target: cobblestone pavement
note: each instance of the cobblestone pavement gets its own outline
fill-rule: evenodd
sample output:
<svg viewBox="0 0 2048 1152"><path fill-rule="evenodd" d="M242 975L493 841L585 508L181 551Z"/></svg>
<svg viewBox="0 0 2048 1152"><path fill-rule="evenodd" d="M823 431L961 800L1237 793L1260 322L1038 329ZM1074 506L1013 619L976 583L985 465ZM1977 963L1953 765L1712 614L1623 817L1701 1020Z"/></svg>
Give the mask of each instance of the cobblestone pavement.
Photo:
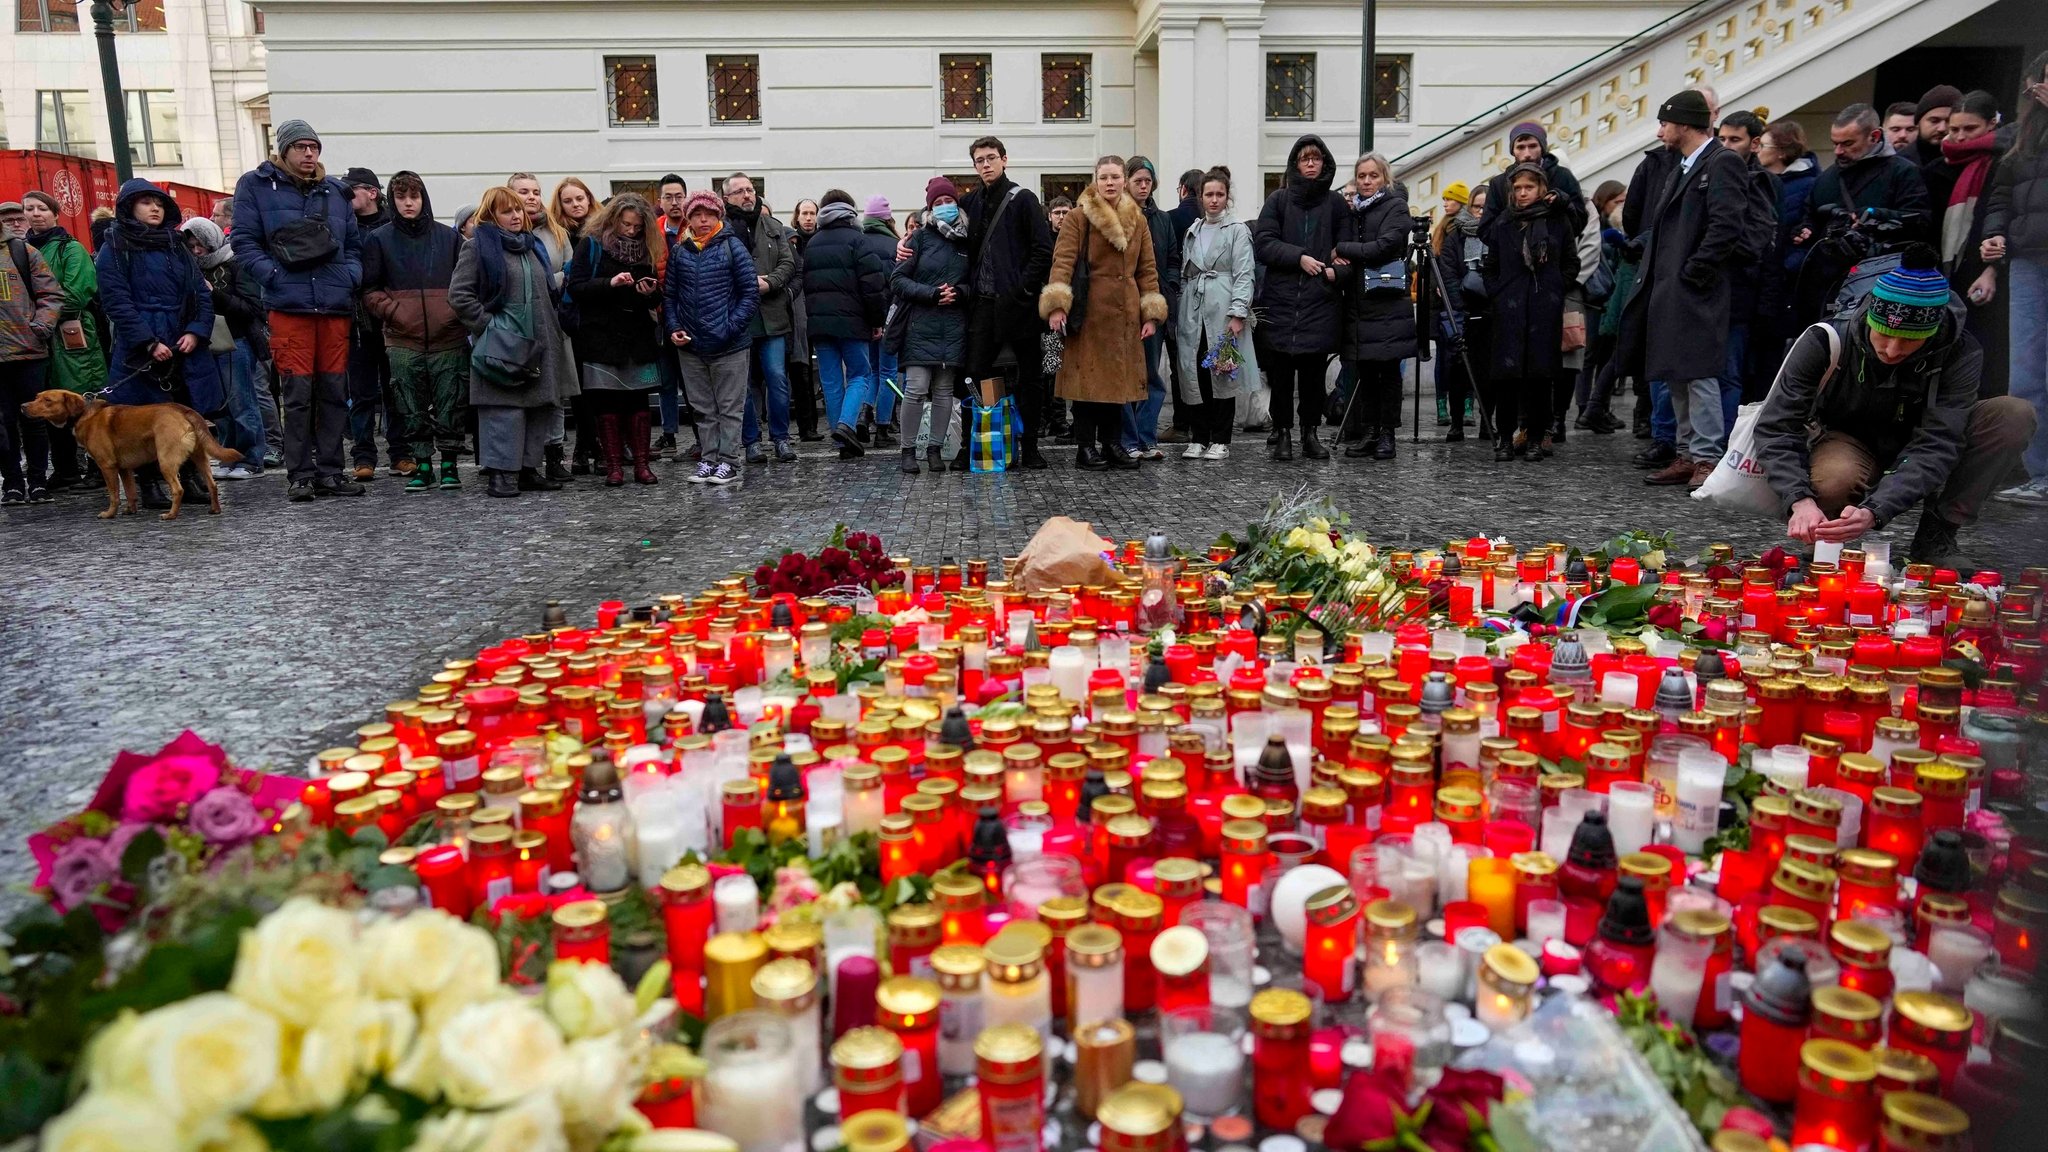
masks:
<svg viewBox="0 0 2048 1152"><path fill-rule="evenodd" d="M641 601L665 591L689 592L789 547L814 548L841 522L879 532L890 551L927 559L1013 554L1047 516L1069 514L1120 540L1163 526L1182 547L1203 548L1222 530L1241 531L1277 494L1305 483L1326 493L1377 543L1425 547L1480 531L1529 542L1560 540L1590 545L1628 527L1676 530L1682 556L1723 538L1751 552L1776 541L1780 524L1718 515L1671 489L1647 489L1626 460L1643 442L1576 433L1554 460L1497 465L1482 443L1444 444L1431 426L1417 445L1403 435L1395 461L1270 462L1261 436L1240 437L1228 462L1164 460L1127 474L1074 471L1072 448L1050 448L1053 470L1002 476L901 476L894 449L842 464L820 445L806 445L800 463L750 468L745 483L722 489L682 483L683 468L663 463L659 487L609 490L586 478L560 493L490 501L467 464L461 493L404 494L397 479L379 477L367 497L288 506L281 474L223 487L224 515L94 520L100 498L71 492L52 506L7 509L0 519L9 590L0 619L0 877L25 877L25 835L82 803L117 749L153 749L189 725L247 765L289 769L424 682L441 660L538 625L545 600L561 599L580 620L604 597ZM2048 557L2048 516L1995 503L1963 542L1976 560L2010 570ZM1913 527L1910 515L1888 533L1901 553Z"/></svg>

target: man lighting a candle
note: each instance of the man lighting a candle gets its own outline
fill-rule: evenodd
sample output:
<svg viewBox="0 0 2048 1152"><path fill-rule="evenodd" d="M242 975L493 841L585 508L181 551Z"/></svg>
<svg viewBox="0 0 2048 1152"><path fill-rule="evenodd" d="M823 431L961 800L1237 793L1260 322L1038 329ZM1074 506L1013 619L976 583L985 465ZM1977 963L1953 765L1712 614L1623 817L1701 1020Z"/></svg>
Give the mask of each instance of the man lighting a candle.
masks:
<svg viewBox="0 0 2048 1152"><path fill-rule="evenodd" d="M1956 566L1956 536L2010 472L2033 433L2036 417L2025 402L2011 397L1977 399L1983 357L1976 339L1964 330L1964 303L1950 292L1932 249L1909 247L1900 266L1879 277L1869 299L1850 317L1825 320L1802 333L1792 347L1755 427L1755 455L1788 516L1787 535L1798 541L1853 541L1925 501L1908 553L1913 561Z"/></svg>

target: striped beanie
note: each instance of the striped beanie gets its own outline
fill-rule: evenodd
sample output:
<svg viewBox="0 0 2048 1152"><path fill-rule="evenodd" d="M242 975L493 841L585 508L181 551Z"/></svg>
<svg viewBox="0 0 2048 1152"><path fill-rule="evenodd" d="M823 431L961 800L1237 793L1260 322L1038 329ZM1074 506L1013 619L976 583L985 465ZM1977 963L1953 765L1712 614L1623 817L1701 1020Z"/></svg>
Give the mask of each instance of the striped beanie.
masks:
<svg viewBox="0 0 2048 1152"><path fill-rule="evenodd" d="M1912 266L1922 262L1913 260L1909 258L1898 267L1884 273L1876 281L1867 310L1867 323L1874 332L1905 339L1924 339L1936 335L1947 309L1950 293L1947 281L1937 268Z"/></svg>

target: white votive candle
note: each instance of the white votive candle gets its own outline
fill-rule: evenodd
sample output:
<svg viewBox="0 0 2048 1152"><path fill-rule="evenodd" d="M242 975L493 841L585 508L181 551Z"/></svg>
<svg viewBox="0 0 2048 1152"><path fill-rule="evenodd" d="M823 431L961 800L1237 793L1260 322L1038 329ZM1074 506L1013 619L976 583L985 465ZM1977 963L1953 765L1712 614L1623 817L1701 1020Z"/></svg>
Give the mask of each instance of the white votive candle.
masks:
<svg viewBox="0 0 2048 1152"><path fill-rule="evenodd" d="M1631 781L1618 781L1609 787L1607 820L1617 853L1624 855L1641 851L1651 840L1654 823L1655 789L1647 783Z"/></svg>
<svg viewBox="0 0 2048 1152"><path fill-rule="evenodd" d="M758 886L750 875L742 873L719 878L714 884L713 894L718 932L746 932L754 930L758 926L760 897Z"/></svg>
<svg viewBox="0 0 2048 1152"><path fill-rule="evenodd" d="M1677 817L1673 825L1673 843L1688 855L1698 855L1717 828L1720 802L1726 779L1726 760L1708 749L1688 748L1680 752L1677 800Z"/></svg>
<svg viewBox="0 0 2048 1152"><path fill-rule="evenodd" d="M1169 1085L1181 1094L1185 1110L1194 1116L1212 1118L1231 1114L1240 1106L1244 1080L1244 1054L1241 1045L1229 1035L1216 1032L1191 1032L1173 1038L1164 1050Z"/></svg>

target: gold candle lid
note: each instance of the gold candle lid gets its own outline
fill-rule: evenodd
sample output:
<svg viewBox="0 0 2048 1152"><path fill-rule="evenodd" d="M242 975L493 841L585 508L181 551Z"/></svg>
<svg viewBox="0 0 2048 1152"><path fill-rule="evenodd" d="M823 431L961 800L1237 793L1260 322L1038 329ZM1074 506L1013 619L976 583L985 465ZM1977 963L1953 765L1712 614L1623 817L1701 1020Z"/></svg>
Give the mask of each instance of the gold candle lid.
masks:
<svg viewBox="0 0 2048 1152"><path fill-rule="evenodd" d="M1367 905L1365 915L1369 929L1384 931L1397 931L1414 928L1417 918L1415 909L1404 902L1392 899L1379 899Z"/></svg>
<svg viewBox="0 0 2048 1152"><path fill-rule="evenodd" d="M1181 925L1165 929L1155 938L1150 951L1150 958L1156 972L1161 976L1174 977L1186 977L1199 971L1207 964L1209 953L1207 938L1200 930L1189 926Z"/></svg>
<svg viewBox="0 0 2048 1152"><path fill-rule="evenodd" d="M906 1120L900 1113L879 1109L871 1109L853 1115L840 1126L842 1140L849 1152L902 1152L909 1147L910 1139Z"/></svg>
<svg viewBox="0 0 2048 1152"><path fill-rule="evenodd" d="M759 932L723 932L712 935L705 944L704 954L707 964L733 965L754 963L765 958L768 951L765 939Z"/></svg>
<svg viewBox="0 0 2048 1152"><path fill-rule="evenodd" d="M1004 1084L1026 1083L1043 1075L1042 1042L1038 1032L1029 1025L1020 1023L999 1024L984 1029L974 1042L978 1078L985 1082Z"/></svg>
<svg viewBox="0 0 2048 1152"><path fill-rule="evenodd" d="M1123 957L1122 934L1114 927L1098 924L1086 924L1073 929L1066 935L1066 956L1068 965L1073 968L1095 968L1104 967L1120 962Z"/></svg>
<svg viewBox="0 0 2048 1152"><path fill-rule="evenodd" d="M986 961L979 947L968 945L948 945L935 949L930 955L929 959L940 988L947 991L971 991L979 988Z"/></svg>
<svg viewBox="0 0 2048 1152"><path fill-rule="evenodd" d="M1118 1089L1100 1103L1096 1118L1106 1131L1128 1140L1146 1140L1163 1137L1179 1125L1183 1103L1178 1093L1168 1086L1133 1081Z"/></svg>
<svg viewBox="0 0 2048 1152"><path fill-rule="evenodd" d="M940 987L935 981L910 975L897 975L883 981L876 990L876 1008L883 1016L912 1018L905 1021L905 1026L915 1026L914 1019L937 1013L941 997Z"/></svg>
<svg viewBox="0 0 2048 1152"><path fill-rule="evenodd" d="M1970 1125L1968 1114L1954 1104L1933 1095L1912 1091L1895 1091L1884 1095L1881 1105L1886 1122L1906 1132L1925 1137L1944 1137L1959 1136L1968 1132Z"/></svg>
<svg viewBox="0 0 2048 1152"><path fill-rule="evenodd" d="M1930 991L1899 992L1893 999L1893 1009L1900 1016L1924 1029L1946 1033L1967 1033L1973 1026L1974 1018L1970 1009L1951 997Z"/></svg>
<svg viewBox="0 0 2048 1152"><path fill-rule="evenodd" d="M1882 1003L1867 993L1837 985L1827 985L1811 990L1811 1005L1816 1013L1837 1020L1850 1023L1863 1023L1877 1020L1882 1012Z"/></svg>
<svg viewBox="0 0 2048 1152"><path fill-rule="evenodd" d="M769 1004L786 1014L800 1013L817 1003L819 982L815 971L807 961L793 957L770 961L753 974L751 987L758 1003Z"/></svg>
<svg viewBox="0 0 2048 1152"><path fill-rule="evenodd" d="M1003 983L1024 983L1038 976L1043 968L1043 947L1033 936L1005 930L989 940L984 947L988 978ZM1073 933L1070 933L1068 938L1070 950Z"/></svg>
<svg viewBox="0 0 2048 1152"><path fill-rule="evenodd" d="M1539 970L1535 960L1513 944L1501 943L1491 947L1483 954L1482 962L1486 971L1498 980L1516 985L1533 987L1539 976Z"/></svg>
<svg viewBox="0 0 2048 1152"><path fill-rule="evenodd" d="M1803 1069L1827 1078L1848 1083L1864 1083L1875 1078L1876 1062L1869 1052L1845 1041L1830 1039L1807 1040L1801 1047L1799 1055Z"/></svg>

